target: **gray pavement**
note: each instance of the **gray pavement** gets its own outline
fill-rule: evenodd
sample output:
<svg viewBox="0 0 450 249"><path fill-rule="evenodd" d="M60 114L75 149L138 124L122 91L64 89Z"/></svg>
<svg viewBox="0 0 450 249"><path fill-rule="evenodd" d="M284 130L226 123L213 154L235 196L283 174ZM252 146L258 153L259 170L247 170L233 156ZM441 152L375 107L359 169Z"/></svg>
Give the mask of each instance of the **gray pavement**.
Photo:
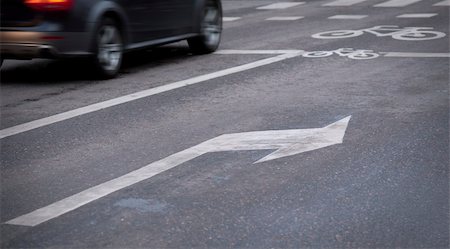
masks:
<svg viewBox="0 0 450 249"><path fill-rule="evenodd" d="M95 111L1 138L1 248L449 248L449 6L434 6L439 0L421 1L402 7L373 7L387 0L364 1L348 6L322 6L334 0L307 1L303 4L284 9L262 10L257 8L277 1L230 1L224 0L224 16L241 18L226 22L221 47L223 54L192 56L183 42L127 56L123 70L117 79L106 81L92 81L79 62L37 60L22 62L6 61L1 71L1 130L108 100L158 87L164 88L180 81L243 65L255 65L250 68ZM287 142L286 137L257 138L263 145L230 151L209 151L183 160L179 155L190 154L195 146L224 134L259 131L321 128L351 115L342 143L300 153L300 149L329 140L327 136L305 137L287 149L296 154L260 163L255 162L273 152L269 140L277 139L277 146ZM117 190L34 226L6 224L12 220L101 184L148 166L163 169L161 173ZM409 36L378 36L366 30L361 35L347 38L319 39L311 36L326 31L368 29L380 25L396 25L400 27L432 27L429 40L405 40ZM370 59L353 59L336 51L326 57L313 58L304 51L334 51L341 48L369 50L378 57ZM292 57L258 66L253 63L281 55L272 50L290 50ZM335 15L364 15L363 19L327 19ZM435 14L425 18L397 18L400 14ZM274 17L300 17L295 20L275 21L265 20ZM436 33L447 36L431 40Z"/></svg>

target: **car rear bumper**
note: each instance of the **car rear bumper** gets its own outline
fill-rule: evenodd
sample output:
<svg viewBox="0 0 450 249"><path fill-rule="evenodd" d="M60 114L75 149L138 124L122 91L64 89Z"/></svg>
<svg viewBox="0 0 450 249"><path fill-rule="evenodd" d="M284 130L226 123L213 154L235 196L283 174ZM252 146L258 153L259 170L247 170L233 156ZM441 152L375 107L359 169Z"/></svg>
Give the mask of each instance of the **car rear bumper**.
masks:
<svg viewBox="0 0 450 249"><path fill-rule="evenodd" d="M21 59L44 58L73 57L71 56L86 56L90 55L90 37L87 33L75 32L45 32L23 31L0 31L0 53L2 59Z"/></svg>

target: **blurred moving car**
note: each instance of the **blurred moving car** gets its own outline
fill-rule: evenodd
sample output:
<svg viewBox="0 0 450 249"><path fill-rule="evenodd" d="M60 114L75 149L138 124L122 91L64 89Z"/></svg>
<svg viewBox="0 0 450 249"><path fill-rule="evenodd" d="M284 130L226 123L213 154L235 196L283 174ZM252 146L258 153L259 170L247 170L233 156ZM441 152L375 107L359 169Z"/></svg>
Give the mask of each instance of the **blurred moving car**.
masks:
<svg viewBox="0 0 450 249"><path fill-rule="evenodd" d="M111 78L117 75L120 68L124 52L141 48L175 42L186 39L191 50L198 55L215 51L219 46L222 28L222 9L220 0L1 0L0 45L0 60L9 59L88 57L99 74L104 78Z"/></svg>

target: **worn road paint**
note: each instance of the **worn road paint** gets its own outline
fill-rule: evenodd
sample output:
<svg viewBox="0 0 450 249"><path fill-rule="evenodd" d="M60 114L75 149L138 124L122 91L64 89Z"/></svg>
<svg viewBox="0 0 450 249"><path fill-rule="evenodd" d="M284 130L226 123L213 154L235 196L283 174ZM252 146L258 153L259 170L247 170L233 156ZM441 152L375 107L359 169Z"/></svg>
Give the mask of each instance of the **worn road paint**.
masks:
<svg viewBox="0 0 450 249"><path fill-rule="evenodd" d="M254 163L260 163L326 147L333 145L342 143L351 115L336 122L322 128L259 131L240 133L222 135L147 165L141 168L119 177L98 185L39 209L8 221L4 224L28 226L35 226L74 210L89 203L112 193L147 179L175 167L204 154L212 152L231 151L254 150L276 150Z"/></svg>
<svg viewBox="0 0 450 249"><path fill-rule="evenodd" d="M94 112L143 98L188 86L200 83L213 79L240 72L274 63L295 57L300 56L302 52L294 52L292 53L285 53L272 57L260 60L242 65L199 76L184 80L153 88L137 92L127 95L90 105L76 109L51 116L33 121L0 130L0 139L18 134L66 120L86 114Z"/></svg>
<svg viewBox="0 0 450 249"><path fill-rule="evenodd" d="M385 2L384 2L373 6L376 7L404 7L409 5L412 4L422 1L423 0L392 0Z"/></svg>
<svg viewBox="0 0 450 249"><path fill-rule="evenodd" d="M284 9L300 5L304 4L306 2L278 2L280 3L276 3L264 6L258 7L257 9L263 10L280 9Z"/></svg>
<svg viewBox="0 0 450 249"><path fill-rule="evenodd" d="M367 17L367 15L336 15L328 17L328 19L362 19Z"/></svg>
<svg viewBox="0 0 450 249"><path fill-rule="evenodd" d="M323 6L349 6L360 3L367 1L369 0L338 0L325 4L321 5Z"/></svg>
<svg viewBox="0 0 450 249"><path fill-rule="evenodd" d="M406 14L398 15L397 18L428 18L433 17L439 15L436 13L409 13L411 14Z"/></svg>
<svg viewBox="0 0 450 249"><path fill-rule="evenodd" d="M273 17L265 19L265 20L274 21L292 21L302 19L305 17L303 16L285 16L283 17Z"/></svg>

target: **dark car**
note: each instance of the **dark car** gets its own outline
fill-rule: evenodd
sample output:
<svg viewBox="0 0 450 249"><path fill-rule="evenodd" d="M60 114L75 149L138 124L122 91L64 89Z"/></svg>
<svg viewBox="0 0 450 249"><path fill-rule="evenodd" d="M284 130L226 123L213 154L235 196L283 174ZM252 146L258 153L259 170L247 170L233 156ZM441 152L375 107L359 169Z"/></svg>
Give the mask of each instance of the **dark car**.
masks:
<svg viewBox="0 0 450 249"><path fill-rule="evenodd" d="M77 57L88 57L96 70L101 76L107 78L113 77L119 72L124 52L136 49L170 43L186 39L191 50L197 54L211 53L219 47L222 27L222 10L220 0L1 0L1 19L0 42L1 62L5 59L58 58Z"/></svg>

